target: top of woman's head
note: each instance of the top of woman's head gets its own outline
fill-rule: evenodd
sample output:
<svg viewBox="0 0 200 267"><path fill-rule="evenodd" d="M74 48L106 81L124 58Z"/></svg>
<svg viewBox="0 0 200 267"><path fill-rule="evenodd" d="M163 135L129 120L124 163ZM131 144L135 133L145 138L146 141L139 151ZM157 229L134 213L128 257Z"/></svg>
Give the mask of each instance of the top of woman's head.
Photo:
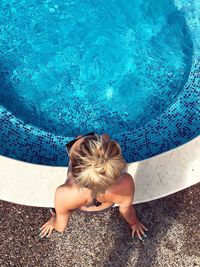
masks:
<svg viewBox="0 0 200 267"><path fill-rule="evenodd" d="M82 188L87 187L91 189L95 194L100 193L104 193L107 187L113 184L117 179L120 175L122 170L126 167L126 162L123 157L121 149L119 144L114 140L110 140L96 134L92 136L85 137L79 147L70 151L70 156L72 167L72 174L75 180L80 186Z"/></svg>

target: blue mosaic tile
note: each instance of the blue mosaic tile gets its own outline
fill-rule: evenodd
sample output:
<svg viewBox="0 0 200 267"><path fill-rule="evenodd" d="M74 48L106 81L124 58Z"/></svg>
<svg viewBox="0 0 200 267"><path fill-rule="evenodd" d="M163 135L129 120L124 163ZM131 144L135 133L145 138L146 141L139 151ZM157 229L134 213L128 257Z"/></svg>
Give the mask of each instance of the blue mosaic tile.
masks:
<svg viewBox="0 0 200 267"><path fill-rule="evenodd" d="M188 79L176 100L161 114L155 118L149 121L143 126L133 130L129 125L128 130L123 132L123 121L115 114L119 122L119 131L113 134L111 138L119 142L125 158L128 163L142 160L159 154L179 146L191 140L200 134L200 11L200 1L178 1L182 4L180 8L184 11L187 23L192 35L194 45L193 50L191 70ZM27 162L55 166L66 166L69 162L65 148L66 143L74 139L74 136L70 137L66 137L43 131L31 125L25 123L14 115L3 106L0 106L0 147L1 155ZM109 124L109 117L103 117L101 118ZM105 131L95 131L100 134Z"/></svg>

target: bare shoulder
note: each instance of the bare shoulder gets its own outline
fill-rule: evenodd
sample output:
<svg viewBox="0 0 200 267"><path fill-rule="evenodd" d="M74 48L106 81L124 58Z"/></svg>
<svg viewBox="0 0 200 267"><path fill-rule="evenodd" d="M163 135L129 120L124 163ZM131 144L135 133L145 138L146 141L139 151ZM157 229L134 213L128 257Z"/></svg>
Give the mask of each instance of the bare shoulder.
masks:
<svg viewBox="0 0 200 267"><path fill-rule="evenodd" d="M124 190L125 192L130 191L126 189L130 189L128 188L133 189L134 189L134 181L133 176L126 172L122 174L119 178L114 188L113 192L121 194Z"/></svg>
<svg viewBox="0 0 200 267"><path fill-rule="evenodd" d="M122 183L123 181L124 185L129 185L127 186L132 185L134 184L134 180L132 176L132 175L127 172L125 172L124 174L123 172L122 179Z"/></svg>
<svg viewBox="0 0 200 267"><path fill-rule="evenodd" d="M118 204L128 202L134 201L133 200L135 190L135 186L133 177L129 173L125 172L127 173L123 173L120 177L112 190L112 196L114 200L115 203Z"/></svg>
<svg viewBox="0 0 200 267"><path fill-rule="evenodd" d="M62 186L57 187L55 195L55 204L56 206L56 201L58 205L62 205L63 207L64 208L68 210L73 210L80 206L82 204L82 200L79 198L77 198L77 193L73 186L66 184L60 185Z"/></svg>

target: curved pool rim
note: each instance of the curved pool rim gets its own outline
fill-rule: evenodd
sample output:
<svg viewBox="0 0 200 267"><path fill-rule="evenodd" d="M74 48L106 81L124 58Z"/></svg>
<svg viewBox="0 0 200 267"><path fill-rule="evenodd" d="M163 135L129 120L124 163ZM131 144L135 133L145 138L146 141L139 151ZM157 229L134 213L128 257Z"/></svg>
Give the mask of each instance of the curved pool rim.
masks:
<svg viewBox="0 0 200 267"><path fill-rule="evenodd" d="M142 127L129 131L117 133L110 137L117 141L120 145L127 163L133 162L155 156L185 143L199 135L200 131L200 33L198 26L200 23L200 16L198 13L198 6L200 9L200 2L191 0L181 5L181 1L177 1L177 5L178 9L184 12L187 23L193 38L193 53L191 71L182 91L174 102L161 114L157 117L149 121ZM0 106L0 133L2 149L8 157L15 159L15 154L17 151L17 159L23 161L38 164L54 166L66 166L68 159L65 148L65 144L75 138L73 137L65 137L44 131L28 124L25 124L4 107ZM12 135L12 139L6 138ZM80 135L85 133L76 133Z"/></svg>
<svg viewBox="0 0 200 267"><path fill-rule="evenodd" d="M200 182L200 135L189 142L179 147L153 157L137 162L127 164L127 168L122 172L127 172L133 177L136 190L132 204L142 203L158 199L177 192ZM64 184L65 184L68 170L68 167L48 166L33 164L12 159L4 156L0 156L0 170L1 174L0 179L0 199L14 203L24 205L42 207L54 207L54 197L56 188ZM115 207L119 205L116 202Z"/></svg>

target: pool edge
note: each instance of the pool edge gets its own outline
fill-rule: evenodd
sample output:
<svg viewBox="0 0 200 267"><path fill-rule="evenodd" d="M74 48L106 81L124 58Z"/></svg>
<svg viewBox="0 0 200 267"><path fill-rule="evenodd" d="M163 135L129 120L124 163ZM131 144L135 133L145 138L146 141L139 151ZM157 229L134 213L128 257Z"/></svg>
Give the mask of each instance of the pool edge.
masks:
<svg viewBox="0 0 200 267"><path fill-rule="evenodd" d="M141 161L128 164L126 171L131 174L135 182L136 189L133 203L136 204L154 200L174 193L200 182L200 135L189 142L179 147L147 159ZM57 167L41 165L24 162L1 156L0 157L0 170L1 174L0 181L0 199L6 201L22 205L42 207L54 207L54 196L56 188L65 182L67 177L67 167Z"/></svg>

